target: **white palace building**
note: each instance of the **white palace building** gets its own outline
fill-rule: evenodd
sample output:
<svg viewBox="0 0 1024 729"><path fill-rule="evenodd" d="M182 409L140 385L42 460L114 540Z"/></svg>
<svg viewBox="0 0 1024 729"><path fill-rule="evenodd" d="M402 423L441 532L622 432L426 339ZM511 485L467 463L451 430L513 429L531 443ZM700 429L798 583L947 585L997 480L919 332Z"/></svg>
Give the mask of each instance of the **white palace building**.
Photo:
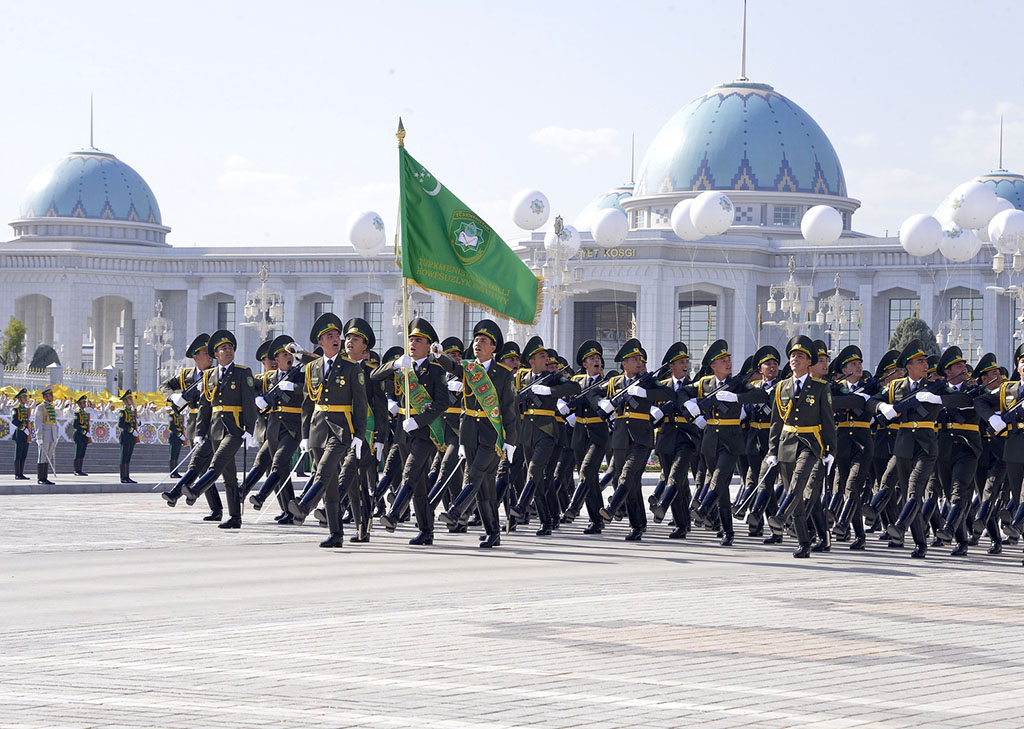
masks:
<svg viewBox="0 0 1024 729"><path fill-rule="evenodd" d="M802 108L767 85L740 80L718 86L690 102L665 124L644 155L634 182L600 195L570 223L582 232L583 245L533 330L570 358L582 339L597 337L612 351L634 331L656 361L673 341L682 339L698 359L708 342L725 337L736 355L751 355L759 341L783 348L788 327L758 324L759 311L766 323L783 315L767 311L773 287L787 282L792 257L801 309L789 327L826 339L833 348L859 342L871 368L884 351L896 322L915 313L976 358L981 351L994 351L1006 364L1017 342L1019 303L986 287L1007 284L1015 272L994 273L990 244L970 263L950 264L938 254L917 259L905 253L895 238L869 237L852 229L859 203L847 189L841 163L826 134ZM323 311L366 318L378 333L378 351L398 341L401 281L391 250L366 257L349 247L175 248L167 243L169 233L153 191L134 169L111 154L90 148L64 157L33 179L12 225L14 238L0 244L0 328L13 315L27 323L27 355L42 343L53 345L67 370L120 369L122 385L152 391L157 383L157 352L142 335L159 302L174 331L174 359L198 332L228 327L237 333L243 358L251 364L260 338L254 327L244 327L248 292L259 290L261 267L268 269L267 287L280 296L275 333L288 332L303 342L313 319ZM725 190L735 205L735 224L723 235L685 243L670 229L670 212L679 201L709 189ZM441 335L467 336L480 311L417 289L411 308L432 321ZM804 242L799 225L804 211L822 203L841 212L845 229L838 243L823 249ZM631 230L621 247L597 248L587 232L595 211L617 205L627 213ZM1024 177L1000 170L978 178L1024 210ZM544 262L543 233L515 242L522 258L539 270ZM818 325L818 312L831 303L835 312ZM512 336L526 338L520 326Z"/></svg>

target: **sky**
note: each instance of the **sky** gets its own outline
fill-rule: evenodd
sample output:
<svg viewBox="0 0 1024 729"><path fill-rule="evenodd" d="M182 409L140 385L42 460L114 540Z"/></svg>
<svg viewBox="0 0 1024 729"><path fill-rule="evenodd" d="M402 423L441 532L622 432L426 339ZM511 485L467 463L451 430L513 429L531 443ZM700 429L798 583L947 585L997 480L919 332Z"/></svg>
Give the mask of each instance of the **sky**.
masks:
<svg viewBox="0 0 1024 729"><path fill-rule="evenodd" d="M89 97L95 96L95 146L133 166L153 188L174 246L245 246L346 245L348 217L365 209L379 212L393 236L398 194L395 129L402 116L410 152L508 240L518 237L507 203L522 188L541 189L568 224L591 199L630 178L631 138L635 137L636 167L657 131L676 111L714 85L739 77L742 0L476 2L389 0L385 2L80 2L52 0L46 3L9 3L0 19L0 130L0 220L14 219L27 184L40 169L89 144ZM912 213L931 212L954 186L997 167L999 116L1005 115L1004 168L1024 174L1024 74L1014 55L1024 23L1024 3L1013 0L857 0L749 0L747 77L769 84L804 108L828 134L844 167L849 195L862 201L853 228L871 234L893 233Z"/></svg>

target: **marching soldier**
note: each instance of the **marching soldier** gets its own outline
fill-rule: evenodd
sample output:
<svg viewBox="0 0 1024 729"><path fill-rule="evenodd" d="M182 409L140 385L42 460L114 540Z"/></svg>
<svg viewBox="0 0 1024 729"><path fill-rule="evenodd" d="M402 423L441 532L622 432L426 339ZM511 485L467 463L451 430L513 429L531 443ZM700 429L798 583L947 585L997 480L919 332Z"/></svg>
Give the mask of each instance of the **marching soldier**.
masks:
<svg viewBox="0 0 1024 729"><path fill-rule="evenodd" d="M540 523L536 536L550 535L557 526L561 512L560 504L551 484L556 446L564 439L556 418L557 401L578 394L581 390L579 385L549 370L550 353L539 336L533 336L523 349L520 362L529 369L520 370L515 377L521 415L520 442L527 467L526 483L517 505L510 513L519 521L527 513L531 503L535 501Z"/></svg>
<svg viewBox="0 0 1024 729"><path fill-rule="evenodd" d="M195 337L186 350L186 357L193 360L194 366L184 368L161 385L159 389L173 404L174 412L181 413L187 408L184 434L186 442L194 444L197 436L196 429L202 393L201 389L204 372L213 366L214 360L208 348L209 335L202 333ZM175 506L184 489L193 483L198 477L206 472L213 457L212 441L204 440L193 446L186 471L172 489L161 494L170 508ZM222 502L215 486L204 491L211 512L202 520L219 522L222 518Z"/></svg>
<svg viewBox="0 0 1024 729"><path fill-rule="evenodd" d="M756 351L751 364L761 374L760 382L748 388L751 393L759 393L761 398L748 404L746 451L748 462L746 491L741 490L735 515L742 518L743 504L753 498L753 506L747 514L748 535L752 537L764 536L764 513L775 514L778 507L775 491L775 477L769 477L768 469L762 469L763 460L767 454L774 390L778 383L781 357L775 346L765 345ZM782 539L773 534L766 539L765 543L774 543Z"/></svg>
<svg viewBox="0 0 1024 729"><path fill-rule="evenodd" d="M340 499L339 490L340 468L350 449L358 460L362 455L368 410L367 393L362 365L340 354L342 347L342 322L334 313L326 312L316 320L310 333L310 341L323 349L323 355L306 365L305 376L306 399L303 404L301 453L309 452L312 458L313 482L307 492L324 494L325 508L330 536L319 544L323 548L336 548L344 546L343 529L339 512ZM320 498L307 500L305 495L298 501L292 500L288 507L300 523Z"/></svg>
<svg viewBox="0 0 1024 729"><path fill-rule="evenodd" d="M834 460L833 453L836 447L836 431L830 391L827 383L810 375L811 364L818 361L818 349L814 342L804 335L797 335L790 340L786 348L792 375L776 387L773 405L768 454L764 463L769 467L779 463L786 493L778 515L769 518L770 525L775 532L783 530L787 502L796 504L791 513L800 547L792 554L797 558L810 557L811 547L806 499L814 500L813 469L820 462L827 473Z"/></svg>
<svg viewBox="0 0 1024 729"><path fill-rule="evenodd" d="M938 446L936 418L942 405L942 398L930 390L931 385L927 380L928 360L920 340L913 340L901 351L898 365L906 371L906 377L891 382L879 396L869 401L869 407L890 422L898 422L900 426L893 445L893 457L887 469L882 487L892 499L896 489L904 505L896 521L887 527L892 546L902 546L906 529L910 528L915 543L912 558L925 558L928 547L921 509L927 483L935 467ZM879 512L884 504L871 504Z"/></svg>
<svg viewBox="0 0 1024 729"><path fill-rule="evenodd" d="M500 527L495 479L501 455L512 463L518 441L520 419L512 372L494 359L494 353L502 347L503 336L497 324L489 319L483 319L473 327L473 357L456 364L446 357L438 359L444 369L462 379L463 413L460 428L461 454L465 457L464 488L450 508L442 517L448 524L459 523L475 496L485 533L480 542L480 548L492 548L500 545Z"/></svg>
<svg viewBox="0 0 1024 729"><path fill-rule="evenodd" d="M646 372L647 354L638 339L632 338L623 345L615 356L615 362L622 364L622 374L609 377L605 398L598 402L605 414L616 415L611 434L612 469L616 486L625 486L625 502L631 529L626 541L640 541L647 527L646 512L642 499L641 482L648 458L654 445L654 430L651 420L651 407L672 398L673 391L662 385L652 376L649 383L642 379ZM611 508L602 511L602 517L613 517Z"/></svg>
<svg viewBox="0 0 1024 729"><path fill-rule="evenodd" d="M670 376L660 383L672 391L673 397L660 406L653 406L651 412L655 422L659 423L655 437L655 449L661 468L661 477L665 484L664 492L660 503L652 508L657 523L665 516L666 505L670 509L676 527L668 536L672 539L685 538L690 528L689 506L692 496L689 484L689 473L700 447L702 426L706 427L705 419L699 415L694 419L685 408L685 401L690 398L685 388L687 383L690 361L686 344L676 341L665 353L661 364L670 366Z"/></svg>
<svg viewBox="0 0 1024 729"><path fill-rule="evenodd" d="M580 477L580 486L590 522L583 532L588 535L602 533L604 521L600 514L603 503L601 492L599 470L609 448L610 434L609 427L598 404L606 389L602 372L603 346L595 340L585 340L576 351L576 361L582 372L572 378L581 389L580 394L572 398L567 422L573 428L572 444ZM579 508L578 498L574 498L566 514L574 520Z"/></svg>
<svg viewBox="0 0 1024 729"><path fill-rule="evenodd" d="M448 387L444 368L430 357L430 348L438 339L433 327L424 318L415 318L408 325L408 352L388 364L379 366L370 376L376 383L391 379L399 405L396 432L396 438L403 463L402 486L389 514L381 517L381 523L391 532L411 500L419 533L408 542L415 546L429 546L433 544L434 511L428 500L427 471L435 455L444 449L444 425L439 419L449 406Z"/></svg>
<svg viewBox="0 0 1024 729"><path fill-rule="evenodd" d="M86 395L82 395L76 401L77 409L74 414L73 421L73 437L75 445L74 470L74 476L84 476L89 475L84 472L84 459L87 447L91 440L90 435L90 415L86 409L89 400Z"/></svg>
<svg viewBox="0 0 1024 729"><path fill-rule="evenodd" d="M117 426L119 443L120 467L120 483L138 483L131 479L129 474L130 462L135 446L138 441L137 432L138 423L137 414L133 400L133 394L131 390L125 390L120 397L123 405L119 412L119 417Z"/></svg>
<svg viewBox="0 0 1024 729"><path fill-rule="evenodd" d="M42 391L43 400L36 407L34 413L34 433L38 449L37 468L37 480L39 484L54 485L48 478L48 468L53 468L55 477L56 447L59 435L56 411L54 404L54 394L52 386L46 386Z"/></svg>
<svg viewBox="0 0 1024 729"><path fill-rule="evenodd" d="M436 455L432 470L438 474L432 491L437 491L430 504L435 507L441 501L447 509L461 489L461 469L457 467L459 463L458 448L459 444L458 433L462 410L461 405L462 380L446 373L446 386L449 392L448 406L442 416L445 450ZM441 342L442 353L456 362L461 361L465 345L459 337L449 337ZM461 524L449 529L465 531Z"/></svg>
<svg viewBox="0 0 1024 729"><path fill-rule="evenodd" d="M217 364L203 373L199 413L196 429L197 446L209 440L213 449L213 456L208 470L192 486L186 489L186 503L191 506L201 494L213 486L218 477L224 479L229 518L218 526L223 529L239 529L241 525L241 501L235 459L235 455L243 443L249 447L255 447L254 429L256 420L254 381L250 368L234 362L237 341L232 333L226 330L220 330L211 335L208 347L212 352Z"/></svg>
<svg viewBox="0 0 1024 729"><path fill-rule="evenodd" d="M888 499L883 484L885 473L892 458L896 434L899 430L899 423L886 424L877 423L873 435L872 474L870 482L872 483L872 498L863 505L862 512L867 530L873 530L879 523L882 527L881 538L887 539L886 527L896 518L896 503ZM904 371L898 364L900 354L899 350L889 350L882 356L875 370L880 392L893 382L904 376ZM883 507L880 511L876 512L873 506L876 498Z"/></svg>
<svg viewBox="0 0 1024 729"><path fill-rule="evenodd" d="M175 407L171 406L168 410L168 443L170 452L169 455L169 476L180 479L181 475L177 469L180 456L181 446L185 439L185 423L184 418L181 414Z"/></svg>
<svg viewBox="0 0 1024 729"><path fill-rule="evenodd" d="M24 474L24 467L27 457L30 438L29 433L31 418L31 412L28 406L28 391L22 387L16 395L17 404L13 409L12 413L13 439L15 443L15 462L14 466L15 480L29 480Z"/></svg>
<svg viewBox="0 0 1024 729"><path fill-rule="evenodd" d="M290 476L292 460L301 439L301 417L304 395L302 367L295 367L295 357L288 347L295 342L289 335L280 335L272 341L269 351L276 364L276 370L268 374L266 391L255 399L257 408L267 412L265 436L267 445L272 457L267 477L258 492L249 498L256 512L261 510L264 502L275 491L282 511L275 519L280 525L294 522L294 517L287 507L294 495Z"/></svg>
<svg viewBox="0 0 1024 729"><path fill-rule="evenodd" d="M855 345L849 345L840 352L833 365L843 379L833 387L832 400L838 428L836 457L836 491L844 496L845 500L834 527L834 533L839 540L848 539L851 527L855 537L848 548L857 551L866 549L866 541L862 510L865 489L871 472L873 455L873 440L871 432L871 417L866 402L879 391L878 380L865 380L862 351Z"/></svg>
<svg viewBox="0 0 1024 729"><path fill-rule="evenodd" d="M941 427L938 437L939 444L937 466L938 478L943 489L949 496L950 509L942 524L936 531L936 536L947 542L956 541L957 545L950 556L964 556L968 553L969 533L965 517L975 491L978 459L982 450L978 415L975 409L973 388L967 386L968 370L960 348L953 345L942 354L937 365L937 370L945 379L945 387L939 392L944 408ZM937 509L934 495L925 505L924 511L931 512Z"/></svg>
<svg viewBox="0 0 1024 729"><path fill-rule="evenodd" d="M269 414L257 408L256 422L254 435L258 448L253 460L253 466L245 476L241 486L241 499L245 498L260 479L269 471L273 458L273 451L266 438L266 431ZM261 366L261 372L254 375L254 391L257 396L265 395L271 386L272 377L276 375L277 364L271 352L272 340L268 340L259 345L256 352L256 360Z"/></svg>

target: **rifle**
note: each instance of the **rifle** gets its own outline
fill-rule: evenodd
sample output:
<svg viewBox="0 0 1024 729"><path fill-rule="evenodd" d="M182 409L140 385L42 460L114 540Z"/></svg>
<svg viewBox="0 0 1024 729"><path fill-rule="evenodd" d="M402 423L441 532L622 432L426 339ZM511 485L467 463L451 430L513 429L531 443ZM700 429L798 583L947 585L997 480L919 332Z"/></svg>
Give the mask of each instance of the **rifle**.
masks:
<svg viewBox="0 0 1024 729"><path fill-rule="evenodd" d="M730 377L722 384L703 397L698 400L698 406L703 411L710 406L713 399L716 393L723 390L733 392L741 385L745 385L750 376L750 372L741 372Z"/></svg>
<svg viewBox="0 0 1024 729"><path fill-rule="evenodd" d="M658 380L660 380L669 369L670 365L665 364L655 371L648 371L635 376L626 381L622 390L610 399L610 401L615 409L627 403L630 407L637 407L636 397L628 394L628 388L634 385L647 389L657 384Z"/></svg>
<svg viewBox="0 0 1024 729"><path fill-rule="evenodd" d="M939 379L921 387L916 391L905 396L891 405L896 410L897 418L901 416L912 407L925 414L920 402L916 399L918 394L922 392L929 392L933 394L937 394L937 390L946 385L946 379ZM886 425L891 421L881 414L876 414L871 422L876 425Z"/></svg>
<svg viewBox="0 0 1024 729"><path fill-rule="evenodd" d="M585 404L588 399L591 392L599 390L602 388L607 388L607 378L602 375L597 381L566 401L567 406L573 411L580 405Z"/></svg>
<svg viewBox="0 0 1024 729"><path fill-rule="evenodd" d="M559 368L558 370L542 373L539 377L529 384L521 388L517 393L519 400L520 410L539 407L540 403L539 398L540 396L531 391L534 386L539 385L551 385L548 383L554 383L561 379L560 375L564 368Z"/></svg>

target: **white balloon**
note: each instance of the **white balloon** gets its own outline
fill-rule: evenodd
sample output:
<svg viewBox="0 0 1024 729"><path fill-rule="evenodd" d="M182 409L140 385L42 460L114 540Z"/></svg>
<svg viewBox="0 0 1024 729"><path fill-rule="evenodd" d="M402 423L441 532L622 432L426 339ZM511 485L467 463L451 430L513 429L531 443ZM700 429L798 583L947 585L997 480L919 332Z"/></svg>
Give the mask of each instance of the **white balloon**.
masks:
<svg viewBox="0 0 1024 729"><path fill-rule="evenodd" d="M950 261L955 262L965 262L970 260L980 252L982 243L973 230L953 225L944 229L938 250Z"/></svg>
<svg viewBox="0 0 1024 729"><path fill-rule="evenodd" d="M605 248L613 248L623 243L628 233L628 218L624 212L616 208L608 208L597 213L592 220L591 228L593 237L596 243Z"/></svg>
<svg viewBox="0 0 1024 729"><path fill-rule="evenodd" d="M384 223L380 215L372 211L365 211L351 216L348 221L348 233L349 241L356 250L365 254L373 253L384 246L386 238Z"/></svg>
<svg viewBox="0 0 1024 729"><path fill-rule="evenodd" d="M710 190L702 193L695 198L690 209L691 220L698 231L703 235L723 235L733 223L735 216L734 206L728 196L719 191Z"/></svg>
<svg viewBox="0 0 1024 729"><path fill-rule="evenodd" d="M842 234L843 226L842 216L835 208L825 205L818 205L810 208L804 215L801 221L801 230L805 240L814 245L830 245L838 240Z"/></svg>
<svg viewBox="0 0 1024 729"><path fill-rule="evenodd" d="M527 189L519 192L512 199L510 203L510 214L517 226L526 230L535 230L541 227L547 222L550 212L550 205L546 196L538 190Z"/></svg>
<svg viewBox="0 0 1024 729"><path fill-rule="evenodd" d="M547 251L552 254L560 250L568 257L573 256L579 250L581 243L580 237L576 228L570 225L565 225L559 235L556 235L553 229L546 233L544 241L544 246Z"/></svg>
<svg viewBox="0 0 1024 729"><path fill-rule="evenodd" d="M938 250L943 237L943 229L941 223L933 216L922 214L917 214L906 219L900 227L899 232L899 239L905 251L911 255L921 257L931 255Z"/></svg>
<svg viewBox="0 0 1024 729"><path fill-rule="evenodd" d="M693 199L685 199L676 205L673 210L670 218L673 231L683 240L688 241L696 241L703 237L694 225L690 213L693 202Z"/></svg>
<svg viewBox="0 0 1024 729"><path fill-rule="evenodd" d="M956 189L951 203L953 210L953 222L959 227L975 229L986 226L996 211L997 203L997 197L992 187L976 181L971 181L961 185Z"/></svg>
<svg viewBox="0 0 1024 729"><path fill-rule="evenodd" d="M1014 205L1004 198L999 197L997 200L997 210L989 224L980 228L975 231L980 239L984 242L995 244L991 236L991 225L993 220L1002 212L1015 209Z"/></svg>
<svg viewBox="0 0 1024 729"><path fill-rule="evenodd" d="M1007 254L1015 254L1024 242L1024 212L1014 209L1011 204L1010 209L997 213L989 223L988 231L991 241L1000 253Z"/></svg>

